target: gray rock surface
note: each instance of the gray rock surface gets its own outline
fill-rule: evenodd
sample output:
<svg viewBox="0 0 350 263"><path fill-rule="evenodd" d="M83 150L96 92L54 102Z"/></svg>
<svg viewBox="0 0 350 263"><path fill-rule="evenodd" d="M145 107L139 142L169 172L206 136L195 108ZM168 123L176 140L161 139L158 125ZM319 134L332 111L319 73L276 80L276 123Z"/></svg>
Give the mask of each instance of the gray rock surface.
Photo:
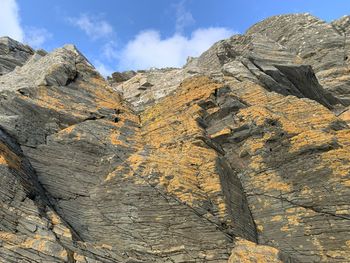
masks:
<svg viewBox="0 0 350 263"><path fill-rule="evenodd" d="M113 85L113 83L115 83L117 84L128 80L133 77L137 74L136 72L131 70L132 71L118 72L114 72L111 77L108 78L110 84Z"/></svg>
<svg viewBox="0 0 350 263"><path fill-rule="evenodd" d="M301 98L306 97L317 101L329 108L342 103L319 84L314 74L312 67L298 63L300 58L281 45L269 39L260 33L250 35L242 36L238 35L226 40L217 43L210 49L200 56L196 62L203 72L211 72L214 70L226 76L233 77L240 81L249 80L265 87L269 90L277 92L284 95L293 95ZM213 62L217 67L209 67Z"/></svg>
<svg viewBox="0 0 350 263"><path fill-rule="evenodd" d="M137 111L143 111L146 107L156 103L160 99L168 95L177 89L181 82L188 77L196 75L198 73L192 70L167 68L169 69L154 69L147 71L142 71L138 72L135 76L123 82L113 82L112 87L117 91L124 95L123 96L133 107Z"/></svg>
<svg viewBox="0 0 350 263"><path fill-rule="evenodd" d="M248 35L259 33L264 35L270 39L285 47L292 53L300 57L303 64L308 64L312 66L318 79L324 88L328 90L341 100L344 105L349 105L349 76L348 64L349 60L347 59L349 50L346 44L347 37L337 28L315 17L308 14L299 14L297 15L288 15L272 17L256 24L247 31Z"/></svg>
<svg viewBox="0 0 350 263"><path fill-rule="evenodd" d="M319 19L307 14L298 14L272 17L251 27L245 35L235 35L228 39L217 42L207 51L197 58L190 59L183 69L168 69L148 71L139 74L125 82L115 86L132 105L136 110L141 110L175 90L181 80L191 75L206 74L222 81L225 76L233 77L240 81L249 80L263 86L269 90L283 94L309 98L317 101L329 108L340 109L344 105L349 105L350 101L347 97L350 89L348 82L347 63L344 59L347 55L347 47L344 48L344 36L333 26ZM311 89L307 83L311 83Z"/></svg>
<svg viewBox="0 0 350 263"><path fill-rule="evenodd" d="M12 71L13 70L18 66L20 67L21 66L34 54L34 50L28 46L20 43L8 37L0 37L0 76Z"/></svg>
<svg viewBox="0 0 350 263"><path fill-rule="evenodd" d="M69 255L71 261L90 257L100 262L179 262L200 261L205 259L222 262L227 259L232 248L232 235L218 228L218 224L202 216L194 208L150 183L148 177L142 177L133 165L131 156L140 151L146 156L149 150L142 142L139 118L128 107L124 105L119 97L73 46L66 46L42 57L35 56L22 67L1 77L1 96L0 114L3 126L13 139L20 143L25 155L35 169L40 188L47 196L50 207L55 213L57 222L66 222L66 230L60 230L69 238L61 244L52 237L52 247L46 248L39 244L31 248L32 243L26 243L30 236L18 234L17 229L6 227L7 221L3 221L4 239L10 236L21 244L22 250L18 251L10 248L2 251L4 258L19 260L26 257L41 262L49 260L47 255L55 255L56 262L64 262ZM45 253L33 256L27 254L26 249L33 249L32 253L37 254L39 249L45 249ZM37 227L31 222L26 222L26 227L34 231ZM39 211L34 220L45 220ZM28 204L28 209L37 209L33 204ZM15 219L11 217L7 220L16 225ZM38 233L37 239L47 241ZM73 230L75 235L71 235L68 225ZM8 214L6 206L1 212ZM49 224L44 231L51 231ZM12 203L17 209L20 204ZM35 179L28 177L28 183ZM19 253L17 259L12 253ZM2 188L6 193L8 189Z"/></svg>
<svg viewBox="0 0 350 263"><path fill-rule="evenodd" d="M115 73L107 82L74 46L67 45L52 52L36 51L8 38L0 38L0 262L90 262L263 262L349 262L350 248L350 173L350 147L349 110L345 107L350 104L347 60L349 17L344 17L329 24L308 14L274 16L255 25L244 35L237 35L218 42L197 58L190 58L183 68L154 69L146 71Z"/></svg>
<svg viewBox="0 0 350 263"><path fill-rule="evenodd" d="M253 217L258 229L259 243L273 246L302 262L347 262L349 258L346 251L350 222L348 201L350 192L343 180L337 180L337 176L350 176L346 171L340 171L335 164L338 158L346 158L349 147L348 143L342 139L343 134L348 134L349 130L347 125L317 103L299 101L294 97L266 93L250 83L227 82L227 87L218 91L213 103L219 109L213 114L208 114L203 121L207 123L207 131L222 148L232 168L236 170L245 190ZM317 113L320 119L313 117ZM244 105L238 98L249 105ZM234 108L228 110L227 105ZM263 100L266 95L268 102ZM242 107L246 109L238 111ZM346 161L340 165L345 165Z"/></svg>

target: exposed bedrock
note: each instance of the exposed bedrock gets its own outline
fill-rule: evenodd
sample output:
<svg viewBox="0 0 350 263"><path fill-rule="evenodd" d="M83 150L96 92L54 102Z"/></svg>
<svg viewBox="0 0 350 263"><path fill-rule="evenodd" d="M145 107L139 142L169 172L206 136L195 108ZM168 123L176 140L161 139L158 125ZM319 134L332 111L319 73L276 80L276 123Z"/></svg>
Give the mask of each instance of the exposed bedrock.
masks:
<svg viewBox="0 0 350 263"><path fill-rule="evenodd" d="M329 24L308 14L274 16L255 25L244 35L237 35L217 43L197 58L189 58L185 67L115 73L107 82L72 44L49 52L37 51L8 38L0 38L0 262L67 262L71 263L114 262L284 262L349 262L350 248L350 129L348 67L347 63L349 19L344 17Z"/></svg>
<svg viewBox="0 0 350 263"><path fill-rule="evenodd" d="M18 66L23 66L34 53L34 50L28 46L20 43L8 37L0 37L0 76L5 74L13 70Z"/></svg>

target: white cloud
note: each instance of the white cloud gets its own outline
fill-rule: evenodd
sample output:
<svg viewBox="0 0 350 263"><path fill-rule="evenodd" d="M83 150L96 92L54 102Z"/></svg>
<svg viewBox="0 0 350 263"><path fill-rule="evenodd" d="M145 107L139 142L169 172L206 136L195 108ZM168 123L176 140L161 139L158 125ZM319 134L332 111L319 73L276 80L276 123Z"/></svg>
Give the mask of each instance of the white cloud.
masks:
<svg viewBox="0 0 350 263"><path fill-rule="evenodd" d="M52 34L47 31L46 29L42 28L30 27L26 27L23 29L20 22L19 9L17 2L14 0L1 0L0 17L0 36L8 36L20 42L23 42L28 44L34 48L38 48L42 46L48 39L52 37Z"/></svg>
<svg viewBox="0 0 350 263"><path fill-rule="evenodd" d="M21 27L20 22L19 12L18 6L15 0L1 0L0 15L0 36L8 36L19 41L23 41L24 37L24 33Z"/></svg>
<svg viewBox="0 0 350 263"><path fill-rule="evenodd" d="M102 53L103 57L109 60L113 60L118 58L118 49L117 45L115 41L110 41L103 45L102 49Z"/></svg>
<svg viewBox="0 0 350 263"><path fill-rule="evenodd" d="M185 8L186 0L182 0L182 1L178 3L175 7L176 7L176 23L175 28L177 33L181 33L184 31L185 27L190 26L195 23L195 21L191 13Z"/></svg>
<svg viewBox="0 0 350 263"><path fill-rule="evenodd" d="M25 33L24 42L34 48L41 48L44 43L49 39L52 38L52 34L45 29L44 28L28 27L29 28L25 28Z"/></svg>
<svg viewBox="0 0 350 263"><path fill-rule="evenodd" d="M159 32L154 30L149 30L141 32L131 41L126 46L119 58L120 61L119 68L126 69L146 69L152 67L156 67L160 68L165 67L180 67L184 65L188 56L198 56L216 42L229 37L235 33L227 28L217 27L209 27L211 28L198 29L193 32L190 37L186 37L181 34L177 33L170 37L171 38L162 39Z"/></svg>
<svg viewBox="0 0 350 263"><path fill-rule="evenodd" d="M113 27L106 21L90 15L85 14L81 14L79 17L75 18L68 18L68 21L82 30L90 37L93 39L103 38L111 36L113 33Z"/></svg>

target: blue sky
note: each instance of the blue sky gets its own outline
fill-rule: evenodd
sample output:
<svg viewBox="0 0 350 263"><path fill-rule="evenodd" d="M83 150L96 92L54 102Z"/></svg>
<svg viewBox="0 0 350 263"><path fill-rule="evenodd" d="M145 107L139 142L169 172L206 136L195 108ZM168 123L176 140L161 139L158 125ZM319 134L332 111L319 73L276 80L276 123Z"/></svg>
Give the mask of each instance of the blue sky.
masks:
<svg viewBox="0 0 350 263"><path fill-rule="evenodd" d="M242 33L253 24L267 17L278 14L295 13L310 13L323 19L329 21L350 13L350 4L348 0L244 0L58 0L0 0L0 35L8 35L22 42L28 43L35 48L43 48L49 51L68 43L74 43L96 67L103 75L107 75L114 71L120 71L132 69L145 69L152 66L159 67L173 66L178 67L185 63L187 56L197 56L208 48L215 42L236 33Z"/></svg>

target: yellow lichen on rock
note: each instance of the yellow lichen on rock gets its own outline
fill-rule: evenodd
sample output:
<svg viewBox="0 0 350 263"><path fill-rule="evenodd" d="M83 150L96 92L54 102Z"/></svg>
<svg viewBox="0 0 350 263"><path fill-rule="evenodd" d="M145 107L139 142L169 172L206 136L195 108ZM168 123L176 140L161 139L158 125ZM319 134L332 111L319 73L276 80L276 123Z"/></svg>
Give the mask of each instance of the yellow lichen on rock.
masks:
<svg viewBox="0 0 350 263"><path fill-rule="evenodd" d="M329 133L321 131L322 130L306 130L291 138L290 142L291 146L289 150L291 153L295 153L308 149L311 144L313 149L319 149L326 148L333 144L337 142L335 136Z"/></svg>
<svg viewBox="0 0 350 263"><path fill-rule="evenodd" d="M37 252L35 253L41 253L66 261L67 259L67 252L64 247L56 243L51 237L45 236L36 235L32 237L20 236L8 232L0 231L0 239L4 241L3 248L11 251L15 251L19 249L32 250ZM55 251L55 254L52 252Z"/></svg>
<svg viewBox="0 0 350 263"><path fill-rule="evenodd" d="M72 240L72 233L71 231L65 223L64 223L56 212L52 210L50 210L46 213L52 224L52 229L55 234L61 238L63 237Z"/></svg>
<svg viewBox="0 0 350 263"><path fill-rule="evenodd" d="M231 129L227 128L224 128L224 129L214 134L210 135L210 138L216 138L222 136L231 134Z"/></svg>
<svg viewBox="0 0 350 263"><path fill-rule="evenodd" d="M217 206L219 214L222 218L226 213L226 207L221 196L222 191L219 176L216 167L216 162L219 154L214 150L208 147L200 140L198 145L198 138L205 136L205 130L197 123L196 119L201 116L201 107L197 106L199 101L208 99L209 97L220 85L212 81L206 77L199 77L193 79L185 80L181 85L174 96L167 97L141 114L142 136L144 143L152 149L150 155L145 163L146 167L144 171L145 176L152 171L159 174L159 185L165 188L167 192L175 196L190 205L200 202L210 200ZM223 131L226 133L230 131Z"/></svg>
<svg viewBox="0 0 350 263"><path fill-rule="evenodd" d="M229 85L233 94L248 106L237 113L239 121L237 127L248 126L258 131L253 135L247 136L242 142L235 145L235 151L245 153L242 157L246 165L242 173L242 178L246 191L253 196L256 194L254 205L251 206L258 230L265 237L274 233L276 227L286 234L286 239L290 240L304 234L311 235L316 231L309 218L316 218L325 214L346 217L350 214L349 207L346 203L331 207L327 207L328 200L333 200L334 195L333 191L346 194L345 189L350 186L350 130L342 119L336 117L334 113L316 102L291 96L284 96L273 92L269 92L258 85L248 82L238 83L234 82ZM335 260L338 257L344 257L350 252L348 248L326 250L327 238L321 235L314 235L312 239L304 242L303 246L318 251L322 261L328 261L327 256ZM270 215L262 216L268 210ZM341 239L336 241L342 243ZM334 222L331 227L335 227Z"/></svg>
<svg viewBox="0 0 350 263"><path fill-rule="evenodd" d="M230 224L228 213L222 190L217 164L219 156L217 151L208 146L203 139L207 137L206 132L197 122L197 118L201 117L203 109L198 105L199 101L206 101L215 90L222 86L206 77L198 77L183 82L174 95L165 98L156 104L142 112L140 116L140 130L135 132L126 139L133 142L128 145L136 151L125 159L122 166L118 167L106 177L105 181L109 181L116 177L133 177L134 183L155 185L167 194L174 196L180 201L194 208L208 203L213 206L206 216L219 218ZM124 144L118 140L119 132L115 130L110 139L113 144L123 146Z"/></svg>
<svg viewBox="0 0 350 263"><path fill-rule="evenodd" d="M347 110L343 112L343 113L339 115L339 118L343 120L349 124L350 124L350 109L347 109Z"/></svg>
<svg viewBox="0 0 350 263"><path fill-rule="evenodd" d="M0 164L8 166L11 168L18 170L20 170L21 162L20 158L8 148L9 147L1 142L0 143Z"/></svg>
<svg viewBox="0 0 350 263"><path fill-rule="evenodd" d="M7 167L7 162L4 156L2 155L0 155L0 165L6 165Z"/></svg>
<svg viewBox="0 0 350 263"><path fill-rule="evenodd" d="M42 107L50 109L58 110L65 110L66 107L61 93L56 92L48 87L46 86L39 86L37 91L36 98L36 103Z"/></svg>
<svg viewBox="0 0 350 263"><path fill-rule="evenodd" d="M268 246L260 245L256 244L256 243L241 239L239 239L235 242L235 246L227 263L283 263L279 256L279 252L276 248Z"/></svg>

